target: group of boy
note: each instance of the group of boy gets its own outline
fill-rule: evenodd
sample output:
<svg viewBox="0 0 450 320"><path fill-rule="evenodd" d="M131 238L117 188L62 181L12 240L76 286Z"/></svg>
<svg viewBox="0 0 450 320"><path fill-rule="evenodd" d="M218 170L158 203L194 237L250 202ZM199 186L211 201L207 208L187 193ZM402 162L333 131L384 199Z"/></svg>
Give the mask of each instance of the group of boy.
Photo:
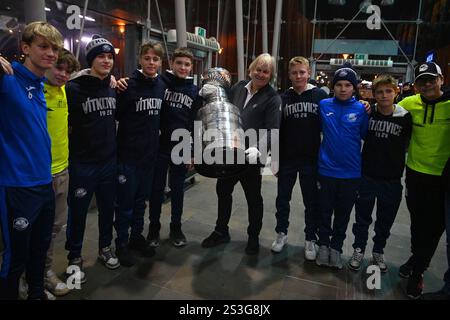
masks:
<svg viewBox="0 0 450 320"><path fill-rule="evenodd" d="M175 50L171 60L171 70L159 76L164 51L159 44L150 43L142 45L139 57L140 69L136 69L129 79L120 81L124 91L117 93L110 85L115 56L114 48L108 40L97 36L86 46L86 58L89 68L73 75L80 67L71 52L62 50L62 36L53 26L43 22L33 22L26 27L21 41L26 62L9 64L0 56L0 91L2 103L0 110L0 166L0 216L5 249L0 277L0 299L17 299L19 279L25 271L29 299L46 299L45 287L57 296L71 291L52 269L53 240L67 222L68 267L76 267L80 283L87 281L81 253L88 210L94 193L99 213L99 259L109 269L136 264L135 251L145 257L152 257L160 243L160 216L168 169L172 200L170 239L175 247L185 246L187 240L181 229L186 164L175 164L170 155L177 142L170 139L176 129L192 130L195 113L201 105L201 98L190 74L193 66L193 55L186 47ZM415 82L419 94L405 98L399 105L394 103L398 91L395 79L387 75L378 76L372 87L377 103L369 109L355 99L358 75L349 64L336 70L332 83L335 97L327 98L325 93L307 82L312 74L307 59L297 56L289 62L289 76L293 86L281 96L280 147L280 167L278 173L278 193L276 203L277 237L272 246L273 252L280 252L287 242L291 194L298 174L305 208L305 260L315 260L317 265L343 269L342 249L351 212L355 205L354 252L347 265L351 270L359 270L362 264L375 200L377 205L372 263L387 272L384 250L401 201L402 193L401 179L405 165L405 152L409 145L406 174L406 198L411 217L411 258L400 269L400 274L408 278L407 295L413 299L422 296L423 274L429 264L445 227L445 202L448 183L444 170L450 155L449 94L441 91L443 76L438 64L428 62L417 66ZM254 204L261 210L250 213L248 254L256 254L259 248L258 237L262 222L262 199L256 191ZM219 211L218 225L211 236L204 241L203 247L212 247L227 241L229 213ZM271 62L267 62L267 76L255 67L254 84L263 79L263 85L254 92L243 82L242 110L257 92L268 85ZM219 181L217 190L223 198L225 182L230 196L237 181L247 182L243 177L235 181ZM146 199L150 200L150 224L147 239L143 236ZM111 247L114 226L117 232L116 253ZM443 292L448 296L448 280Z"/></svg>
<svg viewBox="0 0 450 320"><path fill-rule="evenodd" d="M32 300L49 299L69 293L70 289L52 269L54 239L67 222L65 249L69 251L67 276L75 276L80 284L87 280L83 267L82 248L88 211L94 194L98 210L99 246L98 259L109 269L117 269L121 264L129 266L135 264L135 257L129 250L135 250L146 258L155 255L154 247L159 246L159 228L150 229L149 242L143 237L145 201L152 197L151 225L158 225L168 163L166 156L174 142L170 142L171 132L178 128L192 129L192 120L199 103L198 90L189 76L193 65L193 55L186 47L175 50L171 60L173 69L161 77L158 73L165 53L160 44L152 43L143 44L139 56L140 69L135 70L130 80L129 89L119 94L111 85L111 74L115 59L114 46L106 39L95 35L86 47L86 58L89 68L79 72L79 63L71 53L63 48L62 36L57 29L45 22L33 22L25 27L21 48L25 56L24 63L10 63L0 56L1 129L0 135L0 169L0 217L5 248L0 278L0 299L17 299L19 295L19 280L23 274L27 284L27 297ZM181 230L181 217L185 165L171 169L171 187L177 190L170 236L175 247L186 245L186 239ZM186 96L185 103L175 103L169 98L180 94ZM117 233L116 246L117 256L112 248L113 225ZM116 119L119 123L116 137Z"/></svg>

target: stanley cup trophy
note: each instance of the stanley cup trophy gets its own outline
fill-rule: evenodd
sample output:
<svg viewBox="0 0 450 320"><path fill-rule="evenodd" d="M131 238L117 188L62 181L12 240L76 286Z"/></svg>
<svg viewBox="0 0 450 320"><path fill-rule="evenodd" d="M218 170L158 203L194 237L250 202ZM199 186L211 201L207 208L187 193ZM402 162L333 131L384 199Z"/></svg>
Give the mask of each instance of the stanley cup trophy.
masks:
<svg viewBox="0 0 450 320"><path fill-rule="evenodd" d="M234 105L228 100L227 93L231 86L231 77L228 71L223 68L211 68L203 73L202 78L202 82L203 86L200 93L204 100L204 106L197 113L197 121L201 121L201 127L196 127L196 131L194 134L201 138L202 146L201 154L196 152L194 156L195 160L195 168L198 173L206 177L219 178L224 178L233 176L241 173L247 168L245 160L245 137L239 108Z"/></svg>

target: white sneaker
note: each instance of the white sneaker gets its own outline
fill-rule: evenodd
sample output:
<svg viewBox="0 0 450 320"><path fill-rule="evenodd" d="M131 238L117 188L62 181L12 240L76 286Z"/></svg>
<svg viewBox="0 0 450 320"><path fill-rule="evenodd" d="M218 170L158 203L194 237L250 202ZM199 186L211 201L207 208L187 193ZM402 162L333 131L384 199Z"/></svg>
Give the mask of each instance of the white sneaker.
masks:
<svg viewBox="0 0 450 320"><path fill-rule="evenodd" d="M99 250L99 254L98 258L107 268L112 270L116 269L120 267L120 263L118 259L110 247L106 247Z"/></svg>
<svg viewBox="0 0 450 320"><path fill-rule="evenodd" d="M360 269L364 256L364 252L359 248L355 248L352 256L348 262L348 267L352 270L357 271Z"/></svg>
<svg viewBox="0 0 450 320"><path fill-rule="evenodd" d="M304 256L305 254L305 259L309 261L313 261L316 259L319 248L315 240L311 240L313 241L306 241L305 244L305 249Z"/></svg>
<svg viewBox="0 0 450 320"><path fill-rule="evenodd" d="M67 287L66 283L59 279L55 272L52 270L48 270L44 278L44 284L45 288L55 296L63 296L69 293L70 289Z"/></svg>
<svg viewBox="0 0 450 320"><path fill-rule="evenodd" d="M281 252L284 247L287 243L288 239L288 237L285 233L281 232L279 233L278 233L277 237L272 244L272 251L277 253Z"/></svg>
<svg viewBox="0 0 450 320"><path fill-rule="evenodd" d="M44 293L46 296L47 300L53 301L57 300L56 299L55 295L54 295L46 289L45 288Z"/></svg>

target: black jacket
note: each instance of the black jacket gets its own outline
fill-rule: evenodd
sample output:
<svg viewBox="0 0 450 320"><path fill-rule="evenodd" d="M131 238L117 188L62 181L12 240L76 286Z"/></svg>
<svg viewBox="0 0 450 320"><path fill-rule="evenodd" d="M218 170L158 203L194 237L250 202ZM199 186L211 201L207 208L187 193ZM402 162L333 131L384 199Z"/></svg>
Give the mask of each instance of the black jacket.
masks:
<svg viewBox="0 0 450 320"><path fill-rule="evenodd" d="M230 94L230 101L240 109L244 130L253 129L257 130L262 129L268 129L268 137L258 135L258 145L249 145L247 140L247 147L256 147L261 150L270 150L270 129L279 129L280 125L281 107L281 99L277 92L269 85L267 85L254 94L244 109L244 106L248 92L246 86L250 81L240 81L232 87Z"/></svg>
<svg viewBox="0 0 450 320"><path fill-rule="evenodd" d="M98 163L116 157L116 125L115 121L116 101L116 93L114 89L110 88L110 75L102 80L89 74L89 71L82 71L74 78L67 83L66 88L69 116L68 114L69 134L69 159L84 163Z"/></svg>
<svg viewBox="0 0 450 320"><path fill-rule="evenodd" d="M128 82L128 88L125 92L118 94L116 118L119 122L117 137L118 156L118 160L122 162L137 165L141 167L148 167L153 165L157 154L159 143L159 135L161 111L163 107L163 101L166 88L165 82L158 76L154 78L148 78L143 75L141 71L135 70L130 78Z"/></svg>

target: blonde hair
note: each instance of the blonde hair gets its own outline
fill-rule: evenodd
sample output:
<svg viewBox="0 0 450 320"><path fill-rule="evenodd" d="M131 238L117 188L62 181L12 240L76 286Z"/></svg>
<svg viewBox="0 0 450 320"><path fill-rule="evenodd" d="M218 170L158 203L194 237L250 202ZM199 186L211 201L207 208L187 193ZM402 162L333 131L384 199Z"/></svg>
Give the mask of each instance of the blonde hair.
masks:
<svg viewBox="0 0 450 320"><path fill-rule="evenodd" d="M140 51L139 56L141 57L145 55L149 50L153 50L154 53L161 59L163 59L164 51L163 46L162 48L161 44L154 42L146 42L148 43L144 43L140 48Z"/></svg>
<svg viewBox="0 0 450 320"><path fill-rule="evenodd" d="M262 53L264 54L261 54L253 60L251 64L249 65L248 70L249 75L259 66L268 66L270 70L271 74L270 81L272 81L275 75L275 60L271 55L267 53Z"/></svg>
<svg viewBox="0 0 450 320"><path fill-rule="evenodd" d="M52 44L50 45L57 47L58 49L63 48L63 38L61 34L55 27L50 24L46 22L40 21L36 21L28 24L25 28L22 37L22 41L30 46L34 40L39 36L44 38Z"/></svg>
<svg viewBox="0 0 450 320"><path fill-rule="evenodd" d="M294 56L289 62L289 69L290 69L294 66L298 64L304 65L309 69L310 67L309 60L302 56Z"/></svg>
<svg viewBox="0 0 450 320"><path fill-rule="evenodd" d="M377 78L373 80L372 85L372 91L375 92L375 91L379 86L383 85L387 85L393 87L396 92L398 90L397 81L390 75L383 74L383 75L378 76Z"/></svg>

